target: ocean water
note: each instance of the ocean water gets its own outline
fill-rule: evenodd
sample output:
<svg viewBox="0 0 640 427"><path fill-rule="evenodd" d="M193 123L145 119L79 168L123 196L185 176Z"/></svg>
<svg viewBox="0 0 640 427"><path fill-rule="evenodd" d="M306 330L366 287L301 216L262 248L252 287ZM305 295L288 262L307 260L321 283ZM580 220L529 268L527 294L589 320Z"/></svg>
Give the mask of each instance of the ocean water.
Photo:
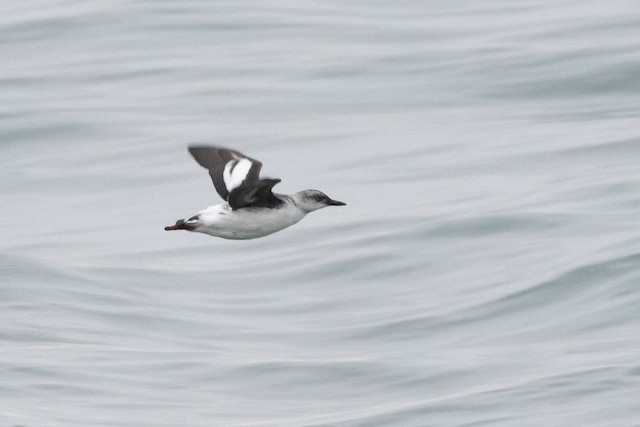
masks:
<svg viewBox="0 0 640 427"><path fill-rule="evenodd" d="M0 426L445 426L640 425L640 9L635 1L332 1L34 1L3 3L0 32ZM315 212L295 226L261 240L229 241L198 234L163 231L163 227L219 201L208 177L185 150L192 141L229 146L263 161L263 175L281 178L280 193L314 187L349 205Z"/></svg>

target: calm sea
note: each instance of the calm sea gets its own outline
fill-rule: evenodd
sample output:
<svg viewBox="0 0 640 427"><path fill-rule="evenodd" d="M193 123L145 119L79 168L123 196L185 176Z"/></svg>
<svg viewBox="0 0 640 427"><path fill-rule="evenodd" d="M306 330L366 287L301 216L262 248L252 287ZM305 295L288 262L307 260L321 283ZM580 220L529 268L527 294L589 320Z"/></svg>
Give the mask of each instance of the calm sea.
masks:
<svg viewBox="0 0 640 427"><path fill-rule="evenodd" d="M639 426L640 420L640 12L637 1L473 0L439 1L122 1L35 0L2 4L0 19L0 426ZM260 240L230 241L184 232L166 233L163 227L220 201L205 171L190 158L185 146L196 141L232 147L264 162L263 175L282 179L276 190L286 193L314 187L349 205L315 212L293 227Z"/></svg>

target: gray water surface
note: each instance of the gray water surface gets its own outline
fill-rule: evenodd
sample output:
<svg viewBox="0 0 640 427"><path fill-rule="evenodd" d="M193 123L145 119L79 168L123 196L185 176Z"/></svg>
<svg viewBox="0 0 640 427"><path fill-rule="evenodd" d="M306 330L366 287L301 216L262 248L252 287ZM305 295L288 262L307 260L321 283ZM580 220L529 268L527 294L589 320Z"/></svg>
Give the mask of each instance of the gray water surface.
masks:
<svg viewBox="0 0 640 427"><path fill-rule="evenodd" d="M640 70L640 12L635 1L462 1L322 2L29 1L3 5L0 17L0 393L0 424L10 426L243 426L640 425ZM250 241L229 241L198 234L163 231L163 227L220 201L205 171L189 157L185 147L195 141L230 146L264 162L263 175L282 178L275 190L286 193L314 187L349 205L315 212L295 226L268 237Z"/></svg>

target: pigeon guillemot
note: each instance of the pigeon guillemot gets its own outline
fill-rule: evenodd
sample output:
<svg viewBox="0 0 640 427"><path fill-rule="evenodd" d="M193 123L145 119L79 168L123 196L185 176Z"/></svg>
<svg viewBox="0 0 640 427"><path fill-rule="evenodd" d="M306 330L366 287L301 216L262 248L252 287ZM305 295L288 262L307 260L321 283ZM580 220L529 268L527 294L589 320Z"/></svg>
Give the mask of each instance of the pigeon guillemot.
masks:
<svg viewBox="0 0 640 427"><path fill-rule="evenodd" d="M188 150L200 165L208 169L215 188L225 203L208 207L190 218L178 220L174 225L165 227L165 230L184 230L203 233L227 239L250 239L262 237L284 229L298 222L310 212L329 206L342 206L347 204L332 199L318 190L304 190L291 195L275 194L271 190L281 179L262 179L258 176L263 163L234 150L213 146L191 145Z"/></svg>

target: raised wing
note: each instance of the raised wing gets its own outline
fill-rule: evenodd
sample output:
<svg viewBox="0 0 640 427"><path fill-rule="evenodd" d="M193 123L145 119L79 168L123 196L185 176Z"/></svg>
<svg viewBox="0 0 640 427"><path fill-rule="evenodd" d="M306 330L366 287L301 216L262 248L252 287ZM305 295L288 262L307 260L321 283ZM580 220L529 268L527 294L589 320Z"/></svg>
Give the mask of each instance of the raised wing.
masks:
<svg viewBox="0 0 640 427"><path fill-rule="evenodd" d="M215 146L193 145L189 147L189 151L197 162L202 166L208 169L215 188L219 195L228 202L232 210L250 207L274 208L282 204L282 200L274 195L272 191L273 186L278 183L281 179L259 179L259 173L262 165L260 161L250 158L235 150Z"/></svg>
<svg viewBox="0 0 640 427"><path fill-rule="evenodd" d="M259 173L262 166L261 162L248 157L237 151L216 146L192 145L188 148L191 154L200 165L208 169L215 188L222 199L228 200L230 192L235 189L241 186L259 182Z"/></svg>

